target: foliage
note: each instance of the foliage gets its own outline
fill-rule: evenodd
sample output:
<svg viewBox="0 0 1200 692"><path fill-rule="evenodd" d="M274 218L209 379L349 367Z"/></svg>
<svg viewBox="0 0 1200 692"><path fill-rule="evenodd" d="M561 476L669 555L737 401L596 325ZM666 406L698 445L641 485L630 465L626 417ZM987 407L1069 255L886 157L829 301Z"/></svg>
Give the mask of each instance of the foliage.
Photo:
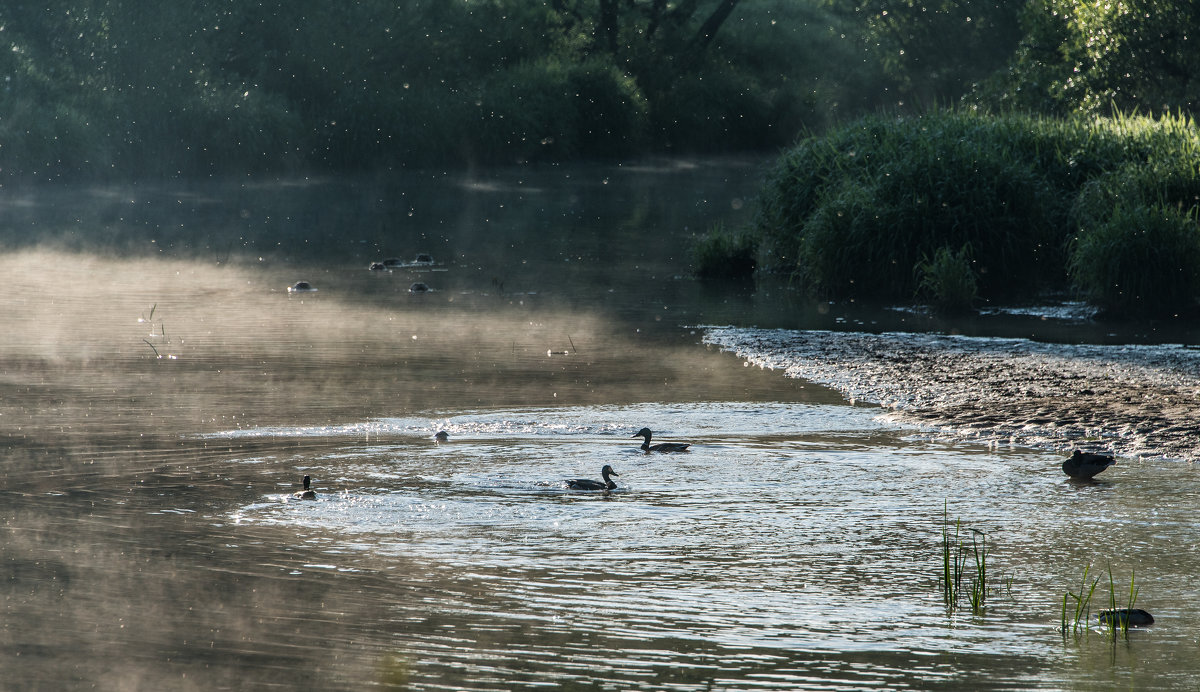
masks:
<svg viewBox="0 0 1200 692"><path fill-rule="evenodd" d="M1195 50L1195 37L1200 31L1200 6L1189 0L1125 0L1097 3L1068 0L1033 0L1024 7L1020 20L1024 36L1007 69L991 78L979 93L979 101L991 106L1060 115L1075 112L1094 114L1182 112L1195 112L1200 106L1200 84L1192 77L1200 71L1200 51Z"/></svg>
<svg viewBox="0 0 1200 692"><path fill-rule="evenodd" d="M850 56L850 45L833 37L828 11L783 0L630 3L623 0L533 3L510 0L362 0L352 3L268 0L252 3L187 0L154 7L114 0L55 0L0 6L0 88L0 169L5 175L41 178L103 176L191 176L217 173L496 163L624 156L655 151L729 151L779 146L807 121L816 125L833 110L822 105L845 99L815 65L832 55Z"/></svg>
<svg viewBox="0 0 1200 692"><path fill-rule="evenodd" d="M1041 290L1067 287L1067 245L1086 219L1106 220L1127 186L1141 186L1146 197L1191 209L1200 197L1200 185L1196 185L1196 154L1200 137L1192 120L1184 118L1049 119L1026 116L987 116L960 111L931 113L917 118L870 117L801 141L782 155L763 190L759 226L773 269L796 273L817 293L834 298L856 297L893 300L913 295L925 275L918 267L945 248L972 247L974 273L980 298L991 299L1027 296ZM1075 272L1075 280L1084 281L1087 272Z"/></svg>
<svg viewBox="0 0 1200 692"><path fill-rule="evenodd" d="M864 51L874 56L888 81L888 89L893 95L887 104L894 108L913 106L930 107L956 100L971 89L974 84L1005 65L1016 49L1020 38L1019 10L1021 3L990 0L858 0L852 3L829 2L833 9L853 14L855 22L861 26Z"/></svg>

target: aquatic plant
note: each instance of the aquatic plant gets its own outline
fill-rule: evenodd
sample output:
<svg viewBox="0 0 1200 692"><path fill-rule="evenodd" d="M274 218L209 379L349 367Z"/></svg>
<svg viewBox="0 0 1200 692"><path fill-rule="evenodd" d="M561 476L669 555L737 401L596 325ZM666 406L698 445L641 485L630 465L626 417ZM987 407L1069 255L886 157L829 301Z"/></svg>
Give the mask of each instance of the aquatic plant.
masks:
<svg viewBox="0 0 1200 692"><path fill-rule="evenodd" d="M967 312L971 310L978 296L977 283L972 266L972 249L969 244L963 246L958 252L954 252L948 247L939 248L932 258L924 256L915 268L919 276L918 291L940 312L951 314Z"/></svg>
<svg viewBox="0 0 1200 692"><path fill-rule="evenodd" d="M971 538L969 547L963 538L961 520L955 520L953 534L951 535L947 508L944 512L942 531L942 586L944 602L949 612L958 610L961 598L965 595L973 614L980 615L985 612L989 591L989 571L988 558L990 554L986 533L977 529L970 529ZM1011 578L1006 582L1011 590Z"/></svg>
<svg viewBox="0 0 1200 692"><path fill-rule="evenodd" d="M1118 605L1116 591L1111 566L1108 571L1110 584L1109 613L1108 619L1101 617L1101 624L1107 626L1111 637L1115 639L1118 631L1127 639L1130 622L1130 614L1133 610L1140 590L1135 583L1135 572L1131 570L1129 590L1127 594L1123 618L1118 611Z"/></svg>
<svg viewBox="0 0 1200 692"><path fill-rule="evenodd" d="M1070 634L1077 637L1082 623L1084 632L1087 632L1087 622L1090 615L1090 603L1100 578L1093 578L1089 586L1088 579L1091 565L1089 564L1084 567L1081 585L1078 593L1067 591L1063 596L1061 616L1061 632L1064 639Z"/></svg>
<svg viewBox="0 0 1200 692"><path fill-rule="evenodd" d="M757 263L757 240L752 233L746 230L733 230L727 227L723 221L716 221L705 234L694 241L691 250L694 265L697 276L703 279L743 279L753 276Z"/></svg>
<svg viewBox="0 0 1200 692"><path fill-rule="evenodd" d="M1061 617L1061 630L1064 640L1069 634L1075 637L1088 631L1087 625L1090 620L1090 603L1101 577L1093 577L1089 585L1090 564L1085 566L1079 593L1068 591L1063 595ZM1100 624L1106 628L1109 635L1115 639L1118 632L1127 638L1132 613L1140 590L1135 581L1135 572L1131 571L1129 588L1125 595L1124 609L1118 609L1119 604L1111 565L1108 569L1109 593L1109 610L1101 613Z"/></svg>

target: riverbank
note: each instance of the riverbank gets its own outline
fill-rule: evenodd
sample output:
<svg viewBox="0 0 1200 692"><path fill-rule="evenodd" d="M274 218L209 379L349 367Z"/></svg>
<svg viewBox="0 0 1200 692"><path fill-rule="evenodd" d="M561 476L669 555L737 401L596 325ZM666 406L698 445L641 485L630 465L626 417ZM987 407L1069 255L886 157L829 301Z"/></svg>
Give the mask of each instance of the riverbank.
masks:
<svg viewBox="0 0 1200 692"><path fill-rule="evenodd" d="M1181 345L1069 345L1040 343L1023 339L978 338L931 334L772 330L711 327L705 330L704 342L732 352L754 365L785 371L787 375L831 387L851 401L880 404L891 419L954 437L988 443L1067 451L1076 448L1125 456L1154 457L1192 461L1200 459L1200 434L1194 422L1200 415L1200 349Z"/></svg>

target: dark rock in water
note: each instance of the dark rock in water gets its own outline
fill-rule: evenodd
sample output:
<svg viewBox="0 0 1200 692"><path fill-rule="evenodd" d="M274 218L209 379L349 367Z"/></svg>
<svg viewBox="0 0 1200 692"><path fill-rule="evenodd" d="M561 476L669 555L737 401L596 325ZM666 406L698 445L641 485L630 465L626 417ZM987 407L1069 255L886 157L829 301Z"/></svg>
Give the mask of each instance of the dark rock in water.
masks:
<svg viewBox="0 0 1200 692"><path fill-rule="evenodd" d="M1142 609L1121 609L1117 610L1102 611L1098 617L1101 625L1137 627L1150 625L1154 623L1154 618L1150 613Z"/></svg>
<svg viewBox="0 0 1200 692"><path fill-rule="evenodd" d="M1085 480L1090 479L1110 466L1116 463L1114 457L1099 454L1083 452L1075 450L1072 456L1062 463L1063 472L1074 479Z"/></svg>

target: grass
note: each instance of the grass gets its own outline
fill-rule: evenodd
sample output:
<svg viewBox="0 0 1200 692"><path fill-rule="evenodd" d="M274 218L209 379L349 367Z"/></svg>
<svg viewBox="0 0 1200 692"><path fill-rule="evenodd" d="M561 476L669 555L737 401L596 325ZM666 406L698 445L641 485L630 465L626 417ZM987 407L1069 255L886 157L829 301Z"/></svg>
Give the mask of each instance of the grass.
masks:
<svg viewBox="0 0 1200 692"><path fill-rule="evenodd" d="M935 309L945 314L957 314L971 311L978 297L977 280L972 266L973 262L971 245L964 245L957 253L946 247L941 248L930 258L924 256L915 269L919 273L918 293L928 299Z"/></svg>
<svg viewBox="0 0 1200 692"><path fill-rule="evenodd" d="M1082 625L1083 632L1087 632L1087 625L1090 614L1090 603L1100 578L1093 578L1089 585L1089 573L1091 564L1084 567L1080 589L1078 593L1068 591L1063 595L1061 621L1061 631L1064 638L1069 634L1078 637Z"/></svg>
<svg viewBox="0 0 1200 692"><path fill-rule="evenodd" d="M1091 564L1084 567L1079 593L1069 591L1065 593L1062 600L1061 621L1061 633L1065 640L1068 635L1077 638L1089 631L1091 602L1101 577L1089 577ZM1116 617L1119 603L1111 566L1108 570L1109 591L1108 610L1115 615L1105 620L1101 618L1101 624L1106 627L1109 635L1115 640L1118 632L1128 639L1129 617ZM1134 609L1140 590L1135 581L1135 573L1131 571L1129 589L1125 597L1124 609L1129 612Z"/></svg>
<svg viewBox="0 0 1200 692"><path fill-rule="evenodd" d="M692 246L692 257L697 276L703 279L742 279L752 277L757 263L757 240L750 232L730 230L721 220L713 224L705 235L700 237Z"/></svg>
<svg viewBox="0 0 1200 692"><path fill-rule="evenodd" d="M977 529L970 529L970 544L966 544L960 520L955 520L951 534L947 508L944 518L942 530L942 586L944 603L950 613L959 610L964 596L973 615L981 615L986 611L988 598L992 591L990 587L992 576L989 571L989 550L986 533ZM1005 582L1011 590L1011 578Z"/></svg>

